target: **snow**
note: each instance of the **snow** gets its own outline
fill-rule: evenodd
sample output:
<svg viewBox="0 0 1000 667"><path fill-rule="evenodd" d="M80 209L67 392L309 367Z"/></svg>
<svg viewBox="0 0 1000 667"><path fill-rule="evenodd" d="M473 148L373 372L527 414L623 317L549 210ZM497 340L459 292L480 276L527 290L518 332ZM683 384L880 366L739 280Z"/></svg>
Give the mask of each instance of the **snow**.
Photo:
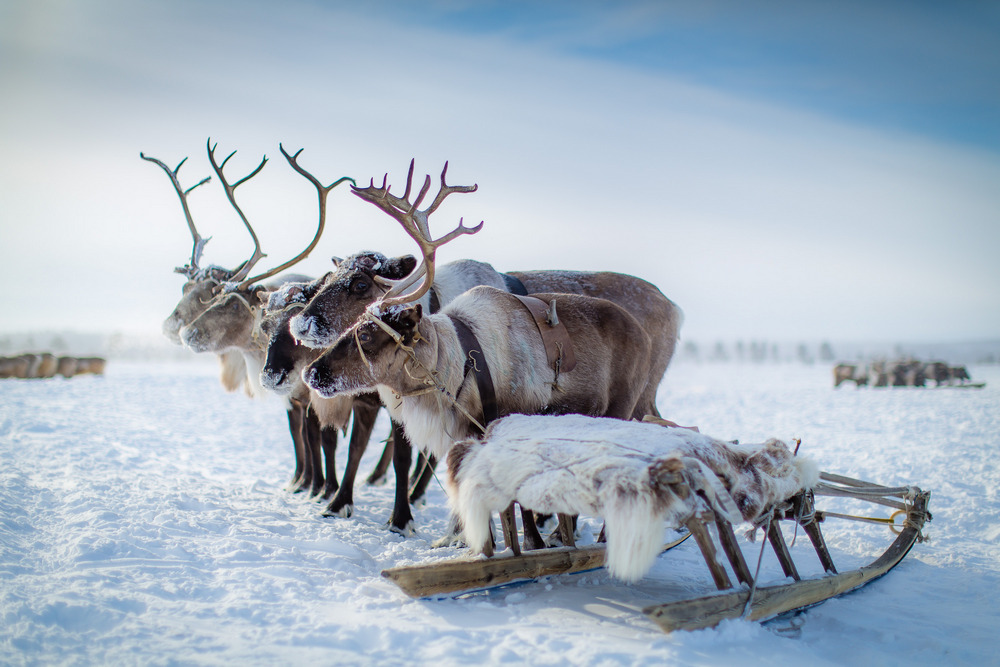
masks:
<svg viewBox="0 0 1000 667"><path fill-rule="evenodd" d="M862 590L822 604L798 616L762 625L731 620L712 630L665 634L638 612L643 606L712 591L711 581L692 540L659 557L649 576L633 586L613 582L604 571L560 576L454 599L410 600L379 574L386 567L451 558L459 552L429 546L446 531L445 494L436 485L415 512L419 535L406 539L385 529L392 503L392 486L365 487L364 478L381 452L374 439L362 465L353 518L321 519L322 505L283 491L293 465L281 403L223 393L213 363L110 363L105 377L0 382L0 664L192 664L358 663L707 664L996 664L995 624L1000 610L1000 477L995 460L1000 421L1000 367L976 366L969 371L986 389L833 389L828 366L679 364L670 369L659 395L663 416L725 440L802 439L802 450L824 469L889 485L913 483L932 491L930 541L917 545L899 567ZM840 569L865 564L892 539L883 527L837 523L824 528ZM600 522L588 518L582 543L591 542ZM744 543L747 560L755 565L760 543ZM765 552L763 573L774 580L774 555ZM376 426L375 439L387 434L384 414Z"/></svg>

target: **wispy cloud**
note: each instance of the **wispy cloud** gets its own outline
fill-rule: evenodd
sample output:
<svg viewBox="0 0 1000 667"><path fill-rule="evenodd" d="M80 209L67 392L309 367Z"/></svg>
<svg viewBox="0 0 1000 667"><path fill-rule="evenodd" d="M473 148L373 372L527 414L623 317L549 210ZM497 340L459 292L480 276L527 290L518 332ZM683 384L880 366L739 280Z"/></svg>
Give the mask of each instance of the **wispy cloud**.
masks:
<svg viewBox="0 0 1000 667"><path fill-rule="evenodd" d="M324 181L348 174L363 180L389 171L390 183L402 183L410 156L435 179L446 159L451 182L480 184L480 192L450 199L433 224L452 226L460 216L488 222L483 232L444 250L442 261L472 255L503 269L552 268L613 269L647 277L687 311L687 335L933 338L981 336L1000 330L1000 271L990 253L1000 239L1000 160L993 151L852 121L735 87L711 86L689 72L602 55L600 50L659 35L707 19L700 9L663 15L652 4L632 6L609 33L597 29L597 4L554 21L561 30L527 39L504 28L456 29L464 9L430 6L440 20L413 20L421 5L396 12L385 2L350 8L320 4L106 2L41 5L33 25L49 25L51 32L17 42L0 39L19 65L4 76L0 139L8 157L0 166L4 244L0 248L0 278L16 286L0 328L25 329L38 324L155 329L173 305L181 280L169 272L191 253L176 197L159 171L138 159L140 149L173 164L190 154L184 173L191 183L211 173L203 153L207 135L220 142L220 153L240 149L230 168L247 173L266 152L273 162L239 193L273 262L294 255L309 239L315 219L315 194L281 159L276 144L305 149L301 161ZM334 193L328 234L302 269L318 274L329 266L327 258L365 248L413 252L389 219L346 193ZM213 236L206 260L232 265L250 254L249 238L213 183L192 200L204 234ZM605 41L571 29L575 20Z"/></svg>

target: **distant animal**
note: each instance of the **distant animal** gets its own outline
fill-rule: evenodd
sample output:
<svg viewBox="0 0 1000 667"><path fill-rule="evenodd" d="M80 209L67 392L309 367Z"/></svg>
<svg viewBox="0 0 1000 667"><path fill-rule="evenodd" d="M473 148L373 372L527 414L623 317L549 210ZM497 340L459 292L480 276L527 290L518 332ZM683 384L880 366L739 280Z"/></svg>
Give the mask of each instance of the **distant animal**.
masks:
<svg viewBox="0 0 1000 667"><path fill-rule="evenodd" d="M28 353L10 357L0 358L0 378L42 379L51 378L58 374L67 378L77 375L89 373L96 374L103 374L106 362L103 358L93 357L78 358L65 356L57 357L50 353L41 353L37 354Z"/></svg>
<svg viewBox="0 0 1000 667"><path fill-rule="evenodd" d="M854 382L857 387L863 386L868 384L868 373L866 367L850 364L837 364L834 368L833 372L834 378L834 387L839 387L843 382L850 381Z"/></svg>
<svg viewBox="0 0 1000 667"><path fill-rule="evenodd" d="M950 385L952 381L951 369L946 363L939 361L924 363L923 372L926 379L935 382L935 386Z"/></svg>
<svg viewBox="0 0 1000 667"><path fill-rule="evenodd" d="M970 376L965 366L957 366L950 369L950 375L953 382L957 382L960 384L964 384L971 380Z"/></svg>
<svg viewBox="0 0 1000 667"><path fill-rule="evenodd" d="M0 378L29 378L28 374L35 355L23 354L12 357L6 357L0 358Z"/></svg>

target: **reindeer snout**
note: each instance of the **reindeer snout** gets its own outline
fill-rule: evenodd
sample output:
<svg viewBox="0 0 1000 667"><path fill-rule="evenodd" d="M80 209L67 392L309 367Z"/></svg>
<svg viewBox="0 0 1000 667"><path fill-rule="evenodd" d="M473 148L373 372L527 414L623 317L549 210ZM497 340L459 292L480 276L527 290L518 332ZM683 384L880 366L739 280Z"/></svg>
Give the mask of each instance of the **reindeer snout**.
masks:
<svg viewBox="0 0 1000 667"><path fill-rule="evenodd" d="M179 345L182 343L179 333L181 326L181 320L174 314L173 314L163 322L162 329L162 333L172 342Z"/></svg>
<svg viewBox="0 0 1000 667"><path fill-rule="evenodd" d="M205 342L201 333L198 329L188 327L184 327L179 331L180 339L184 345L196 352L200 352L205 350Z"/></svg>
<svg viewBox="0 0 1000 667"><path fill-rule="evenodd" d="M306 385L323 395L325 390L329 384L329 379L323 371L315 365L310 365L303 370L302 374L303 380Z"/></svg>
<svg viewBox="0 0 1000 667"><path fill-rule="evenodd" d="M267 389L274 391L284 388L288 379L288 372L283 369L276 369L269 367L265 367L261 372L261 384Z"/></svg>

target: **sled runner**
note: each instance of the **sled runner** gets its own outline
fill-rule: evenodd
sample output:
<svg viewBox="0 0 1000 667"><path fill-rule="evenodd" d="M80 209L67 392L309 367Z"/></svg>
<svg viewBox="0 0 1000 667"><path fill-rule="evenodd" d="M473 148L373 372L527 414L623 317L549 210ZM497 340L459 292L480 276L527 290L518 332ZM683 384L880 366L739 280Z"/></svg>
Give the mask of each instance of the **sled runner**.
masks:
<svg viewBox="0 0 1000 667"><path fill-rule="evenodd" d="M766 619L815 604L863 586L898 564L922 534L930 494L914 486L888 487L816 470L815 464L775 439L756 446L729 444L691 430L646 423L573 416L516 416L493 422L482 441L459 442L448 456L448 484L454 511L465 528L465 540L474 551L490 555L488 517L514 501L542 512L581 513L604 518L607 543L581 548L565 547L483 559L464 559L389 570L382 573L413 597L450 595L535 577L606 567L613 578L634 582L641 580L661 552L665 528L687 529L698 545L718 593L649 607L642 611L666 631L712 627L727 618ZM886 525L899 535L883 554L868 565L840 573L823 535L820 524L845 518ZM802 579L780 524L790 521L811 543L824 574ZM856 506L858 500L893 510L890 518L858 517L817 505L817 498L832 497ZM761 530L764 536L754 568L746 560L733 526L749 522L751 537ZM788 582L758 587L765 546L769 544Z"/></svg>
<svg viewBox="0 0 1000 667"><path fill-rule="evenodd" d="M560 547L523 552L519 555L502 555L489 559L471 558L456 559L437 563L399 567L383 570L381 575L390 580L408 595L415 598L422 598L443 596L447 597L473 592L514 582L530 580L552 575L577 573L602 567L605 563L606 544L596 544L582 547ZM661 550L666 551L683 543L692 534L686 533L665 544Z"/></svg>

